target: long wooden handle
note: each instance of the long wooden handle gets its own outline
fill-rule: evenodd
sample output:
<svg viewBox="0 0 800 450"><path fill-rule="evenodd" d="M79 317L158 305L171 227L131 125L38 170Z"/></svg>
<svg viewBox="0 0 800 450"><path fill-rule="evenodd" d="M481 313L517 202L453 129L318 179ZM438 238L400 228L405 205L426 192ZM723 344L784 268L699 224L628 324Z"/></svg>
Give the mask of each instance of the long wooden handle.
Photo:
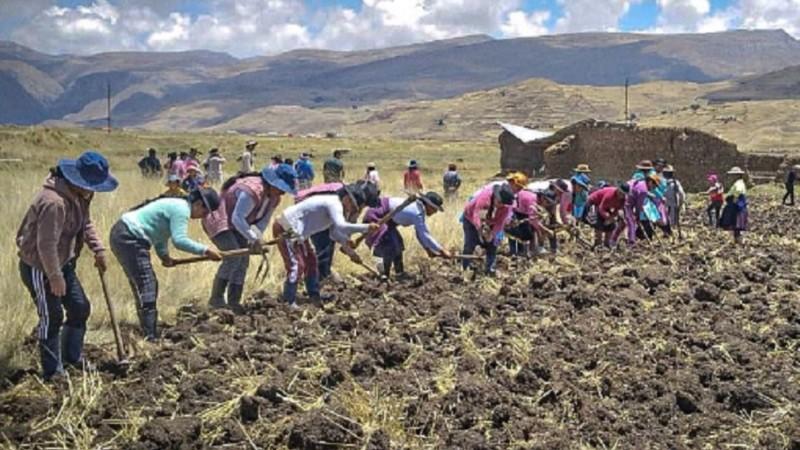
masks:
<svg viewBox="0 0 800 450"><path fill-rule="evenodd" d="M386 215L379 220L376 224L380 227L386 224L393 219L395 215L413 203L418 199L417 195L409 195L409 197ZM354 241L353 248L357 248L367 237L375 233L376 232L370 233L365 233L361 235Z"/></svg>
<svg viewBox="0 0 800 450"><path fill-rule="evenodd" d="M118 361L124 361L126 357L120 331L108 290L105 274L102 270L98 270L101 282L103 292L108 310L116 345Z"/></svg>
<svg viewBox="0 0 800 450"><path fill-rule="evenodd" d="M224 260L226 258L245 256L248 255L260 255L263 254L250 248L244 248L228 251L224 251L220 252ZM207 261L211 261L210 257L205 255L197 256L180 259L173 259L173 265L177 266ZM283 239L285 239L282 237L264 243L263 246L268 246L275 245Z"/></svg>

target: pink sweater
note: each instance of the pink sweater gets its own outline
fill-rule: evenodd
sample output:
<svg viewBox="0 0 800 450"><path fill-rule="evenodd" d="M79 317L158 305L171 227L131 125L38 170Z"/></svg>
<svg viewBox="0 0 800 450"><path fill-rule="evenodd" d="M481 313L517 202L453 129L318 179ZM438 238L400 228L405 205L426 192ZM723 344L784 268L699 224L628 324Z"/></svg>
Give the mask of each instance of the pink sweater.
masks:
<svg viewBox="0 0 800 450"><path fill-rule="evenodd" d="M493 197L493 186L487 185L476 194L466 205L464 211L464 218L473 225L480 231L484 223L488 224L491 228L493 234L497 234L503 230L504 226L510 219L513 211L511 206L502 204L499 200L494 201L494 211L491 217L486 217L491 206Z"/></svg>
<svg viewBox="0 0 800 450"><path fill-rule="evenodd" d="M515 205L513 211L524 215L528 217L528 221L533 228L538 231L542 231L543 229L537 211L538 199L536 194L527 190L523 190L518 193Z"/></svg>

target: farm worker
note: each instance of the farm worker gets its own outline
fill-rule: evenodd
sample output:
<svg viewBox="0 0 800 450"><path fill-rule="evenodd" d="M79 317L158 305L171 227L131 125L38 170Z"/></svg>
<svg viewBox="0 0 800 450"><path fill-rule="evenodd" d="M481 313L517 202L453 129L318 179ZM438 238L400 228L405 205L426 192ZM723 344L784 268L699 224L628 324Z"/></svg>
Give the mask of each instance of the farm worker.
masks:
<svg viewBox="0 0 800 450"><path fill-rule="evenodd" d="M205 186L205 180L204 175L198 164L194 161L191 161L186 164L186 175L181 184L181 186L185 191L190 192Z"/></svg>
<svg viewBox="0 0 800 450"><path fill-rule="evenodd" d="M294 167L297 174L297 178L298 190L302 190L307 189L311 186L315 176L313 165L311 162L312 154L304 152L300 154L299 159L295 162Z"/></svg>
<svg viewBox="0 0 800 450"><path fill-rule="evenodd" d="M621 183L618 187L610 186L599 189L590 194L588 198L583 220L595 229L595 235L594 246L606 245L608 247L612 247L617 243L613 238L613 233L617 225L619 214L623 209L626 198L630 191L630 186L626 183Z"/></svg>
<svg viewBox="0 0 800 450"><path fill-rule="evenodd" d="M539 181L528 184L528 189L534 192L549 192L555 197L558 208L552 208L552 212L549 214L548 227L552 229L568 224L574 224L578 221L572 214L572 184L568 180L560 179L552 179L554 180ZM555 253L558 249L558 240L555 233L549 238L550 250ZM536 250L540 253L545 252L542 247Z"/></svg>
<svg viewBox="0 0 800 450"><path fill-rule="evenodd" d="M325 161L323 168L324 183L344 182L345 174L345 167L341 158L350 150L342 149L338 149L333 151L332 157Z"/></svg>
<svg viewBox="0 0 800 450"><path fill-rule="evenodd" d="M381 226L380 229L366 239L367 245L373 249L373 255L382 259L383 275L388 279L393 265L398 278L406 277L403 261L404 242L398 228L402 226L413 226L417 240L430 257L440 256L449 257L449 253L434 239L426 223L426 218L439 212L443 211L443 200L441 196L433 191L419 196L418 200L396 213L388 223ZM379 206L369 209L365 214L364 223L370 223L377 222L403 203L407 199L399 197L392 198L382 197Z"/></svg>
<svg viewBox="0 0 800 450"><path fill-rule="evenodd" d="M655 172L655 168L652 161L648 160L642 160L635 166L635 170L632 176L632 180L639 181L643 180L650 174Z"/></svg>
<svg viewBox="0 0 800 450"><path fill-rule="evenodd" d="M734 241L738 244L742 244L742 232L747 230L748 226L748 218L747 189L744 177L746 173L740 168L736 166L726 173L735 178L735 181L729 190L726 196L726 205L722 213L720 220L720 227L733 232Z"/></svg>
<svg viewBox="0 0 800 450"><path fill-rule="evenodd" d="M572 216L577 219L583 217L585 205L588 198L590 186L590 181L589 177L582 173L580 173L570 178L570 183L573 191L572 198Z"/></svg>
<svg viewBox="0 0 800 450"><path fill-rule="evenodd" d="M311 235L310 239L315 250L317 258L317 267L321 283L325 281L329 278L338 278L338 275L334 274L332 270L333 261L335 253L335 243L331 237L329 230L327 229ZM295 198L295 203L299 203L313 196L327 194L332 195L338 193L340 189L344 187L344 183L336 182L334 183L326 183L311 187L308 189L298 192ZM347 217L348 221L355 222L358 215Z"/></svg>
<svg viewBox="0 0 800 450"><path fill-rule="evenodd" d="M788 171L785 183L786 193L782 200L782 205L793 206L795 202L794 188L797 180L797 171L800 166L792 166ZM790 201L787 204L787 199Z"/></svg>
<svg viewBox="0 0 800 450"><path fill-rule="evenodd" d="M458 172L456 164L450 163L446 172L444 172L443 179L443 188L446 199L451 200L455 198L458 190L461 186L463 180Z"/></svg>
<svg viewBox="0 0 800 450"><path fill-rule="evenodd" d="M212 185L220 184L224 178L223 166L226 161L225 158L220 155L218 148L213 148L209 150L209 155L204 165L207 171L207 181Z"/></svg>
<svg viewBox="0 0 800 450"><path fill-rule="evenodd" d="M365 181L372 183L380 189L380 176L378 171L374 162L367 163L366 171L362 179Z"/></svg>
<svg viewBox="0 0 800 450"><path fill-rule="evenodd" d="M110 192L117 188L119 182L110 174L108 162L102 155L88 150L76 160L62 159L53 169L27 211L16 236L18 250L20 277L36 304L39 321L37 329L43 378L47 380L63 372L63 363L75 366L82 366L82 351L87 320L92 309L76 273L77 260L85 243L94 254L96 268L103 272L107 269L107 258L103 244L90 217L90 205L95 192Z"/></svg>
<svg viewBox="0 0 800 450"><path fill-rule="evenodd" d="M403 184L405 192L414 193L422 192L424 188L418 164L416 160L410 160L407 169L404 173L403 178Z"/></svg>
<svg viewBox="0 0 800 450"><path fill-rule="evenodd" d="M588 180L589 178L589 174L592 172L588 164L578 164L576 168L573 171L575 175L585 175Z"/></svg>
<svg viewBox="0 0 800 450"><path fill-rule="evenodd" d="M323 296L320 292L319 275L317 268L316 254L309 242L310 236L328 230L332 239L340 244L343 252L349 256L354 263L362 263L361 259L348 242L351 234L373 232L378 228L377 224L356 224L348 222L346 218L356 215L366 206L374 207L378 205L380 192L374 184L359 182L340 188L336 193L315 195L285 209L281 215L273 224L273 234L276 238L289 235L278 243L286 271L286 279L284 283L282 297L291 308L297 308L296 300L298 283L302 275L305 280L306 291L312 302L317 303L330 300L332 296Z"/></svg>
<svg viewBox="0 0 800 450"><path fill-rule="evenodd" d="M153 341L158 339L157 318L158 281L152 266L150 251L152 247L164 266L171 267L174 263L169 254L169 240L179 250L197 255L205 255L214 260L221 260L221 255L217 250L192 240L187 233L189 219L202 219L219 207L220 200L214 189L205 188L192 191L186 198L159 198L142 203L123 215L112 228L110 235L111 249L125 272L133 292L140 325L146 340Z"/></svg>
<svg viewBox="0 0 800 450"><path fill-rule="evenodd" d="M275 169L266 167L259 173L240 174L226 181L222 187L220 206L217 210L203 219L204 230L218 248L227 251L250 247L262 251L262 236L283 195L287 193L291 195L295 194L296 173L292 167L282 163ZM241 302L246 276L249 265L249 255L226 259L220 265L215 276L209 301L209 305L213 308L229 307L237 313L242 311Z"/></svg>
<svg viewBox="0 0 800 450"><path fill-rule="evenodd" d="M161 195L160 197L184 197L188 194L181 188L181 181L179 177L174 174L170 174L167 178L165 185L167 188Z"/></svg>
<svg viewBox="0 0 800 450"><path fill-rule="evenodd" d="M511 255L518 256L527 254L525 245L532 242L537 249L542 235L550 236L554 233L542 224L540 218L539 208L544 208L539 204L555 204L555 195L548 196L544 193L537 193L527 190L522 190L517 193L516 200L513 207L513 221L507 225L505 232L510 236L509 243Z"/></svg>
<svg viewBox="0 0 800 450"><path fill-rule="evenodd" d="M708 225L711 227L718 227L724 196L724 188L717 175L712 173L707 176L709 187L706 192L709 197L709 203L706 211L708 216Z"/></svg>
<svg viewBox="0 0 800 450"><path fill-rule="evenodd" d="M274 155L270 160L269 168L276 169L280 164L284 164L284 161L281 155ZM288 165L292 166L292 163Z"/></svg>
<svg viewBox="0 0 800 450"><path fill-rule="evenodd" d="M644 211L646 200L650 197L651 193L659 185L661 181L660 177L653 172L648 175L644 180L632 180L628 182L629 186L629 192L627 196L623 207L625 220L624 227L622 224L618 225L612 238L612 242L616 242L623 228L627 228L627 239L630 246L635 245L638 231L642 237L652 237L653 231L649 221L640 220L641 215ZM641 230L638 229L641 223Z"/></svg>
<svg viewBox="0 0 800 450"><path fill-rule="evenodd" d="M172 172L179 176L183 180L186 176L186 168L188 161L188 153L184 152L180 152L178 159L173 162L172 167Z"/></svg>
<svg viewBox="0 0 800 450"><path fill-rule="evenodd" d="M464 241L463 252L466 256L474 253L476 247L480 245L486 249L485 274L494 275L498 241L498 236L512 216L512 208L516 195L509 182L500 184L490 184L481 189L466 205L464 209L463 222ZM469 259L462 259L462 266L465 270L471 267Z"/></svg>
<svg viewBox="0 0 800 450"><path fill-rule="evenodd" d="M658 212L658 218L652 221L656 223L661 229L665 236L670 236L672 232L668 218L668 211L665 199L666 192L668 188L667 183L667 179L664 174L664 170L668 165L666 160L662 158L657 158L654 162L654 168L655 172L660 178L660 183L654 190L648 201L652 202Z"/></svg>
<svg viewBox="0 0 800 450"><path fill-rule="evenodd" d="M177 175L177 168L175 164L178 160L178 154L175 152L171 152L167 154L167 160L164 165L168 175Z"/></svg>
<svg viewBox="0 0 800 450"><path fill-rule="evenodd" d="M199 156L203 155L202 154L197 148L192 147L189 152L187 160L187 162L193 162L199 166L200 165Z"/></svg>
<svg viewBox="0 0 800 450"><path fill-rule="evenodd" d="M240 163L240 168L239 173L244 174L253 173L254 168L255 149L259 142L252 140L246 142L244 152L237 159Z"/></svg>
<svg viewBox="0 0 800 450"><path fill-rule="evenodd" d="M671 235L672 226L678 227L680 219L680 213L684 207L686 195L684 190L679 180L674 177L674 169L672 165L668 165L664 168L663 173L667 187L664 195L664 199L666 208L667 226Z"/></svg>
<svg viewBox="0 0 800 450"><path fill-rule="evenodd" d="M142 176L149 178L156 177L160 178L163 174L161 163L156 154L156 149L152 148L148 148L148 156L141 159L138 163Z"/></svg>

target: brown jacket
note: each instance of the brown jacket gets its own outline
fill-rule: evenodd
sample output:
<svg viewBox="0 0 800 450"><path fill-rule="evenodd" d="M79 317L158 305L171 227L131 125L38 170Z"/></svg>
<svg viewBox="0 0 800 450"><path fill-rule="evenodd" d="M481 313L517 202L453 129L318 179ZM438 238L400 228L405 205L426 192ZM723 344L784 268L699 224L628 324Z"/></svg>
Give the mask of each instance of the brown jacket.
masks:
<svg viewBox="0 0 800 450"><path fill-rule="evenodd" d="M102 252L104 248L94 225L91 221L89 212L90 202L73 193L69 188L68 182L60 178L49 177L29 208L18 231L16 240L20 258L24 263L42 270L48 279L62 276L62 267L71 259L78 256L85 242L95 254Z"/></svg>

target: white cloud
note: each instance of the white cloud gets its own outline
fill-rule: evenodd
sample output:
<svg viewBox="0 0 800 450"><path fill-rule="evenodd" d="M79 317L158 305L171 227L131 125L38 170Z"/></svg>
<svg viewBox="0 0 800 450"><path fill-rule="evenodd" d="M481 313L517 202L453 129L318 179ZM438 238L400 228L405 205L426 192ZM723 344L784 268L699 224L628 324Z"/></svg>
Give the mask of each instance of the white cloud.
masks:
<svg viewBox="0 0 800 450"><path fill-rule="evenodd" d="M507 21L500 27L504 36L511 37L521 37L536 36L545 34L549 31L545 23L550 19L551 15L549 11L535 11L528 15L523 11L514 11L509 13Z"/></svg>
<svg viewBox="0 0 800 450"><path fill-rule="evenodd" d="M740 0L735 7L737 11L743 28L756 29L777 29L782 28L797 38L800 38L800 0Z"/></svg>
<svg viewBox="0 0 800 450"><path fill-rule="evenodd" d="M711 6L709 0L658 0L657 3L660 9L660 14L658 18L658 26L662 29L668 32L677 32L694 31L702 20L704 20L711 10Z"/></svg>
<svg viewBox="0 0 800 450"><path fill-rule="evenodd" d="M337 6L309 8L307 0L207 0L201 14L191 14L184 10L187 0L90 0L78 7L60 7L55 0L0 0L0 34L5 26L7 36L23 44L50 53L91 53L113 50L156 50L169 51L201 48L232 53L237 56L271 54L302 47L348 50L400 45L480 33L501 37L535 36L554 32L615 31L631 6L645 0L556 0L560 10L524 10L522 0L362 0L361 8L355 10ZM655 0L660 11L652 32L670 32L719 31L732 28L783 28L800 38L800 0L735 0L727 10L711 12L710 0Z"/></svg>
<svg viewBox="0 0 800 450"><path fill-rule="evenodd" d="M563 10L563 16L556 21L555 32L563 33L592 31L617 31L620 19L627 13L631 5L640 0L558 0Z"/></svg>

